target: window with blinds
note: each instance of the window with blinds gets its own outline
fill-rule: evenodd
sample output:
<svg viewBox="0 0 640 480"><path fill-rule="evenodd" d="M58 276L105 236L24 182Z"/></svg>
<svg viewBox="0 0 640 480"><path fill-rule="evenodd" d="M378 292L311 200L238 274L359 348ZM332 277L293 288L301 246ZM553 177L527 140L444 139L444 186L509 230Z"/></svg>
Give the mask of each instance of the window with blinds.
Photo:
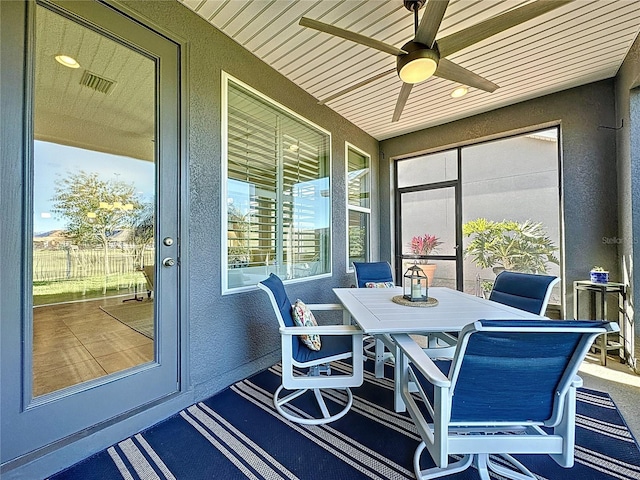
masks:
<svg viewBox="0 0 640 480"><path fill-rule="evenodd" d="M253 286L273 271L284 280L322 275L330 272L330 207L329 162L330 140L329 134L317 128L234 80L227 78L227 147L226 163L227 173L226 197L227 205L226 218L227 224L226 249L227 290Z"/></svg>
<svg viewBox="0 0 640 480"><path fill-rule="evenodd" d="M371 210L370 205L371 179L370 156L347 143L346 147L347 167L347 186L348 230L347 234L348 242L348 260L347 271L352 270L352 262L364 262L370 260L369 246L370 242L370 218Z"/></svg>

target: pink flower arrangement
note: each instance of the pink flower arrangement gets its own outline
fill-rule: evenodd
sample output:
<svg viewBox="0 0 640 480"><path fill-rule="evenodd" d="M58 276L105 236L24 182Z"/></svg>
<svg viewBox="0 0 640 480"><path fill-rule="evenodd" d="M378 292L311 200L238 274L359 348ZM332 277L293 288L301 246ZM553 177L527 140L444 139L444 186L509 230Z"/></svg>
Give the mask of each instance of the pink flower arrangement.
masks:
<svg viewBox="0 0 640 480"><path fill-rule="evenodd" d="M443 243L434 235L425 234L422 236L414 236L409 244L412 254L417 255L428 255L431 253L436 251L437 247Z"/></svg>

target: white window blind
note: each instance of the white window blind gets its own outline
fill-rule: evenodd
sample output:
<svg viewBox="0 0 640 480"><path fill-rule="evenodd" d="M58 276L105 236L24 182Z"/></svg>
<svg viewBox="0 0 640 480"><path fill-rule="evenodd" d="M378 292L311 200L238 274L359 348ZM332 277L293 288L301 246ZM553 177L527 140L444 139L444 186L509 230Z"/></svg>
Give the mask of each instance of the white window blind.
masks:
<svg viewBox="0 0 640 480"><path fill-rule="evenodd" d="M330 210L331 204L329 182L329 136L270 102L229 79L227 118L227 264L229 289L254 285L272 271L285 280L319 275L330 272Z"/></svg>

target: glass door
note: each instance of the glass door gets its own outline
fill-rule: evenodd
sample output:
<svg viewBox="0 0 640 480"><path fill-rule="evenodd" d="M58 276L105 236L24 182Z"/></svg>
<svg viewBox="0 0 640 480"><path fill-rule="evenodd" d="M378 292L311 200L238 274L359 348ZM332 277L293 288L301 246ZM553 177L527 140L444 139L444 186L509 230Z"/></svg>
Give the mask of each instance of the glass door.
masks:
<svg viewBox="0 0 640 480"><path fill-rule="evenodd" d="M430 286L442 286L454 289L460 289L462 284L460 244L460 217L459 186L457 177L458 167L458 156L456 151L447 151L396 162L397 195L396 202L396 279L401 280L408 267L416 263L426 275Z"/></svg>
<svg viewBox="0 0 640 480"><path fill-rule="evenodd" d="M32 72L27 81L33 111L25 127L32 140L24 164L24 211L31 213L25 223L23 270L25 286L21 370L22 414L3 424L3 435L12 435L10 458L24 454L25 450L50 443L120 415L178 390L178 195L179 129L178 46L103 5L95 2L45 2L29 5L33 40L30 50Z"/></svg>
<svg viewBox="0 0 640 480"><path fill-rule="evenodd" d="M43 7L36 7L34 116L32 276L33 292L32 396L37 397L154 361L156 329L154 312L156 162L155 147L155 61L135 50ZM54 32L66 31L68 39L82 39L77 46Z"/></svg>

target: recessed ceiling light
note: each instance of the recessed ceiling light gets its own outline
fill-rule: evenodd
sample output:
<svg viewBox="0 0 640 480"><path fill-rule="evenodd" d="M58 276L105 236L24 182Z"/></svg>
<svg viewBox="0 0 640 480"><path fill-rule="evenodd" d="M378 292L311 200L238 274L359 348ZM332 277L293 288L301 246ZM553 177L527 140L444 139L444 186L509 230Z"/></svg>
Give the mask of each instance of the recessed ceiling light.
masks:
<svg viewBox="0 0 640 480"><path fill-rule="evenodd" d="M55 60L59 62L61 64L67 67L76 69L80 67L79 63L73 58L66 55L55 55Z"/></svg>
<svg viewBox="0 0 640 480"><path fill-rule="evenodd" d="M463 86L461 86L452 91L450 95L451 95L452 98L459 98L467 94L468 92L468 88Z"/></svg>

